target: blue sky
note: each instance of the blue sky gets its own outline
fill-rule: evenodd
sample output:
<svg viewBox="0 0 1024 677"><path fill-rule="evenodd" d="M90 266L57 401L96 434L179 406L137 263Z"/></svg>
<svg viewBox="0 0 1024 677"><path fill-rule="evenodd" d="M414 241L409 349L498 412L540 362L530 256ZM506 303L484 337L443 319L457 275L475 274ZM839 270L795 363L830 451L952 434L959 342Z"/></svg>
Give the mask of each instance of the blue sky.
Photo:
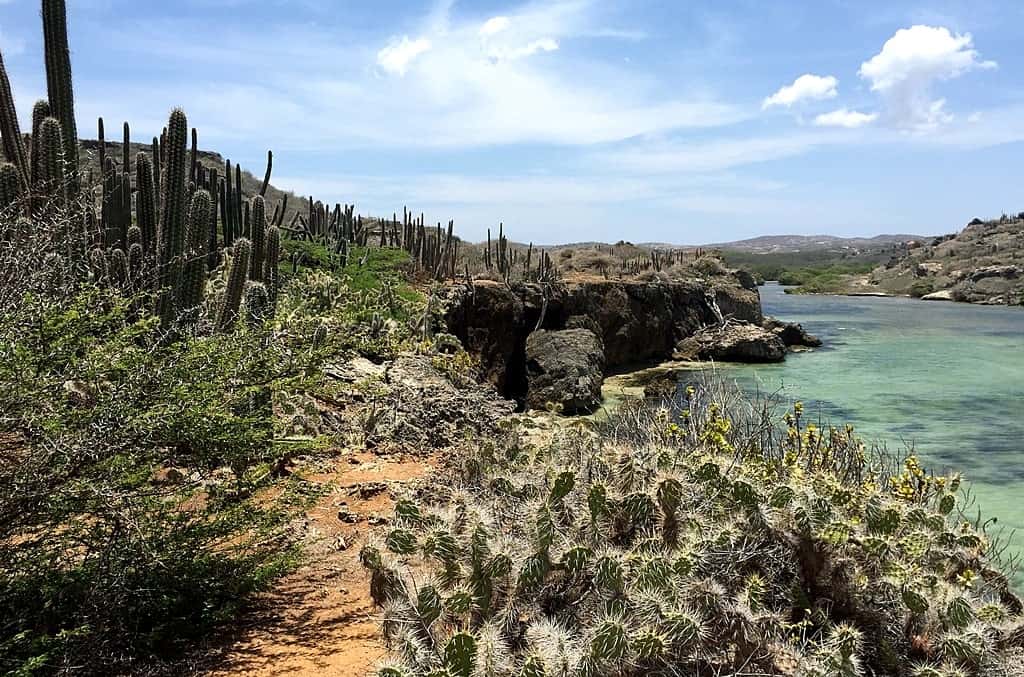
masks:
<svg viewBox="0 0 1024 677"><path fill-rule="evenodd" d="M122 120L131 121L136 140L148 139L161 128L171 106L182 105L199 131L202 146L223 152L259 175L267 147L275 151L275 183L328 201L354 202L363 213L389 213L407 204L432 220L454 218L458 231L475 240L501 220L517 240L551 243L598 239L703 243L775 233L867 235L885 232L939 233L959 229L972 217L1024 210L1021 152L1024 148L1024 57L1019 38L1024 6L1019 0L877 2L870 0L678 0L551 0L544 2L253 0L67 0L80 133L93 136L98 115L115 131ZM0 42L24 122L45 88L37 1L0 0Z"/></svg>

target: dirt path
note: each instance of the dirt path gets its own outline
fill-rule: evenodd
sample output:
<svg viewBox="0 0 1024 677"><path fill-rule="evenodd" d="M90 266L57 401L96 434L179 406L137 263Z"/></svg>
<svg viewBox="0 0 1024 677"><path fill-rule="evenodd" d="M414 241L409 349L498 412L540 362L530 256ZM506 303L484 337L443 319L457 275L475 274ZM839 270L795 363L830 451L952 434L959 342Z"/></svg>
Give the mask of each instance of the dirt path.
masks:
<svg viewBox="0 0 1024 677"><path fill-rule="evenodd" d="M390 516L395 497L400 495L403 486L426 475L435 459L385 458L366 452L339 457L330 471L306 478L333 486L307 514L303 528L311 544L306 564L280 581L272 591L260 597L254 609L237 621L235 630L211 656L211 668L203 674L219 677L237 675L305 677L314 675L355 677L367 674L384 653L376 612L368 594L368 579L358 560L359 551L374 523Z"/></svg>

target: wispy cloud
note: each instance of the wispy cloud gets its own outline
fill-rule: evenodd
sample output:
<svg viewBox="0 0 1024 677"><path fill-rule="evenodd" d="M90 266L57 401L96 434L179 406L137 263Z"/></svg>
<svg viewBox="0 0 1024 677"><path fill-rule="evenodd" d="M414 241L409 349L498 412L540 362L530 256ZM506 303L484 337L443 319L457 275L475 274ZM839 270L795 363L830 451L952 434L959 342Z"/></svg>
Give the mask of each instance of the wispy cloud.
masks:
<svg viewBox="0 0 1024 677"><path fill-rule="evenodd" d="M395 40L380 50L377 55L377 64L387 72L401 75L405 75L411 63L420 55L428 51L432 46L431 41L425 38L410 40L408 36L402 36L401 40Z"/></svg>

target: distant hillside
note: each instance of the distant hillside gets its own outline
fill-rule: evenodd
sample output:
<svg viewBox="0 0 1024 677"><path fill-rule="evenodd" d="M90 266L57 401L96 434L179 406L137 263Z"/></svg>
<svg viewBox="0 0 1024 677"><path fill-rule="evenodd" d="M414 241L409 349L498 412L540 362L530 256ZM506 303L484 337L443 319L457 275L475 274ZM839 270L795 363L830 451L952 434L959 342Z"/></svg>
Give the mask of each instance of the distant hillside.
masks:
<svg viewBox="0 0 1024 677"><path fill-rule="evenodd" d="M1000 219L987 221L974 220L958 234L938 237L910 247L903 256L895 257L873 271L867 282L878 290L888 293L997 305L1024 305L1024 212L1016 217L1004 216Z"/></svg>
<svg viewBox="0 0 1024 677"><path fill-rule="evenodd" d="M790 253L819 250L866 249L874 250L901 243L930 239L919 235L903 234L883 234L868 238L849 238L827 235L783 235L763 236L730 242L712 244L705 246L715 248L737 250L756 253Z"/></svg>

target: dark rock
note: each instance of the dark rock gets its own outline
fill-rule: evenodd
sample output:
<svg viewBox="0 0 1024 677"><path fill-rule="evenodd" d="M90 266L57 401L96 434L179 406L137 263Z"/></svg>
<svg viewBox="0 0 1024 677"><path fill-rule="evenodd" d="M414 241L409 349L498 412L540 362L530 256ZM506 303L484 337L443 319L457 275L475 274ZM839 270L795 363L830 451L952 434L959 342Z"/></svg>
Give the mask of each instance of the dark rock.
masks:
<svg viewBox="0 0 1024 677"><path fill-rule="evenodd" d="M972 272L969 277L970 281L977 282L989 278L1018 279L1022 274L1022 269L1015 265L994 265L980 268Z"/></svg>
<svg viewBox="0 0 1024 677"><path fill-rule="evenodd" d="M344 507L338 510L338 518L340 522L352 524L360 522L362 519L360 515Z"/></svg>
<svg viewBox="0 0 1024 677"><path fill-rule="evenodd" d="M649 399L664 400L670 399L674 397L679 387L679 378L677 373L673 371L664 371L651 378L644 387L644 396Z"/></svg>
<svg viewBox="0 0 1024 677"><path fill-rule="evenodd" d="M360 483L349 488L349 495L358 495L360 499L365 500L371 498L387 491L388 487L386 483L381 481L368 481Z"/></svg>
<svg viewBox="0 0 1024 677"><path fill-rule="evenodd" d="M770 316L766 316L762 324L763 327L777 335L787 347L820 347L823 343L819 338L807 332L800 323L785 322Z"/></svg>
<svg viewBox="0 0 1024 677"><path fill-rule="evenodd" d="M590 413L600 405L603 379L604 357L601 345L594 333L586 329L567 329L554 331L540 330L532 333L527 340L526 349L528 383L527 404L534 409L543 409L550 403L558 406L564 414Z"/></svg>
<svg viewBox="0 0 1024 677"><path fill-rule="evenodd" d="M601 343L603 352L603 347L602 330L598 322L588 315L572 315L565 321L565 329L584 329L593 333Z"/></svg>
<svg viewBox="0 0 1024 677"><path fill-rule="evenodd" d="M510 363L518 356L522 359L522 348L528 331L525 326L526 321L523 301L507 287L496 283L483 281L475 283L471 289L460 287L454 289L456 296L449 304L445 320L450 332L457 336L466 350L479 356L484 378L503 394L509 391L507 380L510 372Z"/></svg>
<svg viewBox="0 0 1024 677"><path fill-rule="evenodd" d="M756 290L758 285L756 278L748 271L742 269L738 269L732 272L732 276L737 280L742 288L751 291Z"/></svg>
<svg viewBox="0 0 1024 677"><path fill-rule="evenodd" d="M675 359L694 360L707 360L745 362L779 362L785 360L786 346L776 334L757 325L745 322L731 321L722 325L707 327L696 334L680 342L674 355Z"/></svg>
<svg viewBox="0 0 1024 677"><path fill-rule="evenodd" d="M444 320L448 331L459 338L466 350L479 357L483 374L504 396L524 402L527 394L526 344L528 336L537 328L552 330L583 328L593 331L603 345L605 368L616 369L668 359L679 341L706 326L730 318L760 324L762 317L758 292L725 282L680 281L643 283L627 281L608 280L561 285L517 284L510 287L488 282L477 282L471 288L463 285L449 289Z"/></svg>

